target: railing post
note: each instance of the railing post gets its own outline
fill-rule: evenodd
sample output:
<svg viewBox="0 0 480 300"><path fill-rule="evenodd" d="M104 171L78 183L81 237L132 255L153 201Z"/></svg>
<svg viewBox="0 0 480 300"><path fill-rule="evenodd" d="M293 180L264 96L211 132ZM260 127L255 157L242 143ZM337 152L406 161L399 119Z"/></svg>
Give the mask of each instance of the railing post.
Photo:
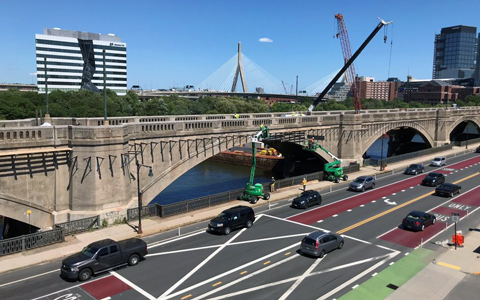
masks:
<svg viewBox="0 0 480 300"><path fill-rule="evenodd" d="M96 219L96 224L97 228L100 228L100 215L98 215Z"/></svg>
<svg viewBox="0 0 480 300"><path fill-rule="evenodd" d="M22 251L25 251L25 237L26 236L22 235Z"/></svg>

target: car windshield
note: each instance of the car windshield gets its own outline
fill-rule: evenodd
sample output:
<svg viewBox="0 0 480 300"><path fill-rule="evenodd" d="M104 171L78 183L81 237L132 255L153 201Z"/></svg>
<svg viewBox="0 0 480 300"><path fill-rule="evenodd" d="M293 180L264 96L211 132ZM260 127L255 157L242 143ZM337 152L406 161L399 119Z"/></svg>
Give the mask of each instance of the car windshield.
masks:
<svg viewBox="0 0 480 300"><path fill-rule="evenodd" d="M217 216L217 217L223 220L227 220L230 219L231 215L229 214L227 214L223 212L221 213Z"/></svg>
<svg viewBox="0 0 480 300"><path fill-rule="evenodd" d="M311 195L310 192L305 192L301 193L299 197L307 197Z"/></svg>
<svg viewBox="0 0 480 300"><path fill-rule="evenodd" d="M434 161L441 161L441 158L434 158Z"/></svg>
<svg viewBox="0 0 480 300"><path fill-rule="evenodd" d="M357 178L357 180L356 178L354 182L359 183L363 183L365 180L365 178Z"/></svg>
<svg viewBox="0 0 480 300"><path fill-rule="evenodd" d="M427 175L429 177L436 178L441 176L441 174L437 173L431 173Z"/></svg>
<svg viewBox="0 0 480 300"><path fill-rule="evenodd" d="M90 247L86 246L81 252L81 254L89 258L92 258L98 250L98 248L94 247Z"/></svg>
<svg viewBox="0 0 480 300"><path fill-rule="evenodd" d="M415 168L418 166L414 164L411 165L407 168Z"/></svg>

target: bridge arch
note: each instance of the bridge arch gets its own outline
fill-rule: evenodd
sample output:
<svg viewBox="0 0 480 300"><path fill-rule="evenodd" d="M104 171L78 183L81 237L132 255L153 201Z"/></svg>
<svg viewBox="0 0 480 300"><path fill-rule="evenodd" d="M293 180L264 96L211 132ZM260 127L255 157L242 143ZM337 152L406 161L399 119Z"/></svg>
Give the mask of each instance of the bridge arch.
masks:
<svg viewBox="0 0 480 300"><path fill-rule="evenodd" d="M412 128L413 129L424 137L432 148L434 144L434 140L432 136L426 128L419 124L410 122L406 122L404 123L390 123L382 124L382 126L377 126L376 129L372 132L370 137L366 139L362 146L363 150L362 149L362 154L366 152L373 144L383 134L400 127Z"/></svg>
<svg viewBox="0 0 480 300"><path fill-rule="evenodd" d="M453 122L451 124L448 129L448 134L451 134L454 129L460 124L467 121L472 122L479 128L480 128L480 118L478 117L468 116L464 116L460 118L458 118Z"/></svg>
<svg viewBox="0 0 480 300"><path fill-rule="evenodd" d="M2 207L1 214L6 217L27 223L30 222L30 224L34 226L39 228L43 228L52 227L53 223L53 216L51 211L39 205L32 203L28 201L0 193L0 207ZM30 217L27 216L27 212L29 209L31 212Z"/></svg>

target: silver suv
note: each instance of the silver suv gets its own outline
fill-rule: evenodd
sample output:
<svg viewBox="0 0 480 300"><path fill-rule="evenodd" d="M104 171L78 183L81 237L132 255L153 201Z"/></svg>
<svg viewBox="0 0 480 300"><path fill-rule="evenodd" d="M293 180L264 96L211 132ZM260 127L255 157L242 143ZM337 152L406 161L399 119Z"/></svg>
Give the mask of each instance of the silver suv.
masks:
<svg viewBox="0 0 480 300"><path fill-rule="evenodd" d="M372 190L375 186L375 178L371 176L360 176L350 183L349 188L350 190L357 191L364 191L367 189L372 188Z"/></svg>
<svg viewBox="0 0 480 300"><path fill-rule="evenodd" d="M312 256L323 258L325 254L332 251L336 249L342 249L344 245L344 239L338 234L333 232L327 233L320 231L316 231L309 234L302 240L300 249L302 253Z"/></svg>

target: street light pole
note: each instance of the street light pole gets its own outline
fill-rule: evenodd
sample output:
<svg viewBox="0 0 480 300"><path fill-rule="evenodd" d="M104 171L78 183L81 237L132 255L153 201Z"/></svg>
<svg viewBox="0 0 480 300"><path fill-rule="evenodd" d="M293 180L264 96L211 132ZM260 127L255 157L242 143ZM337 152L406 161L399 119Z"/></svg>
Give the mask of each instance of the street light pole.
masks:
<svg viewBox="0 0 480 300"><path fill-rule="evenodd" d="M466 130L467 134L466 143L466 148L464 149L468 149L469 132L468 125L469 124L467 120Z"/></svg>
<svg viewBox="0 0 480 300"><path fill-rule="evenodd" d="M104 125L108 125L107 114L107 105L106 88L106 74L105 55L106 51L107 50L103 49L103 86L104 104Z"/></svg>
<svg viewBox="0 0 480 300"><path fill-rule="evenodd" d="M142 211L142 193L140 189L140 166L137 155L137 145L135 142L134 147L135 155L135 159L137 170L137 190L138 210L138 222L139 220L138 227L138 231L137 229L138 234L143 234L141 219Z"/></svg>

